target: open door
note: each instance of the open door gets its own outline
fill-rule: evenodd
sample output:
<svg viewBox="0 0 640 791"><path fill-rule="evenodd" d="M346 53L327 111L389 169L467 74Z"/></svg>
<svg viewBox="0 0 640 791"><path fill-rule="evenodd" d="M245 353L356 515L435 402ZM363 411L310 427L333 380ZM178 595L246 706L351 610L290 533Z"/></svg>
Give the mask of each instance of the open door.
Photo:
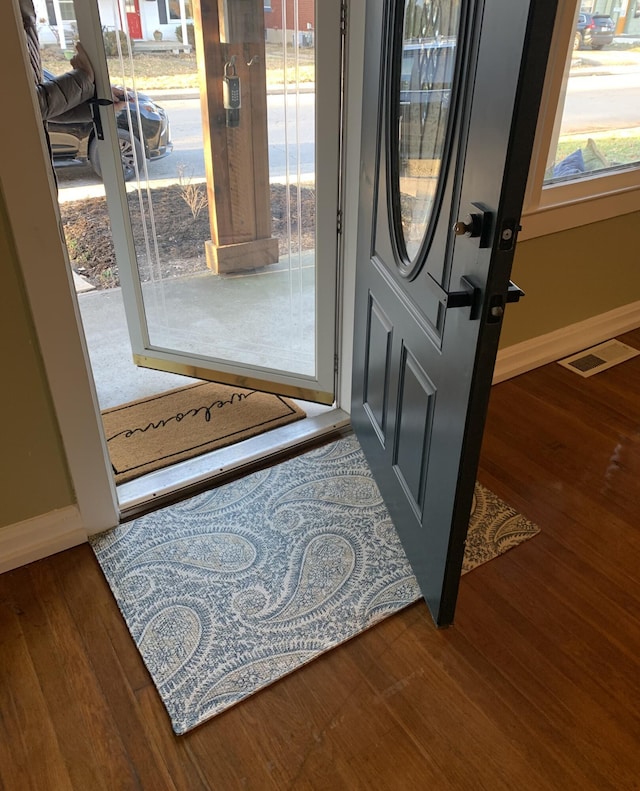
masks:
<svg viewBox="0 0 640 791"><path fill-rule="evenodd" d="M168 174L159 180L155 175L161 165L136 130L145 131L145 107L154 100L137 88L135 31L127 27L127 16L118 14L118 0L99 4L95 0L76 9L79 32L95 65L99 98L109 98L109 84L124 85L129 92L128 127L116 129L113 110L105 103L99 109L105 140L96 139L134 362L138 365L328 404L335 400L336 302L341 84L340 0L281 3L278 15L260 0L215 0L176 4L183 37L193 35L201 93L182 100L180 89L160 100L167 113L163 116L166 156L171 135L173 151L161 164ZM180 194L193 214L194 226L208 219L208 240L200 242L199 268L181 259L180 238L171 250L172 223L159 226L157 205L168 189ZM127 185L123 180L117 142L127 135L134 141ZM103 29L111 35L118 54L106 61L102 45ZM171 123L189 111L198 121ZM162 42L166 48L178 28L174 24ZM187 7L194 17L187 25L183 12ZM167 62L176 57L168 49Z"/></svg>
<svg viewBox="0 0 640 791"><path fill-rule="evenodd" d="M361 205L359 218L352 420L437 626L452 624L487 405L505 302L517 300L521 293L509 280L556 5L534 0L373 0L367 4Z"/></svg>

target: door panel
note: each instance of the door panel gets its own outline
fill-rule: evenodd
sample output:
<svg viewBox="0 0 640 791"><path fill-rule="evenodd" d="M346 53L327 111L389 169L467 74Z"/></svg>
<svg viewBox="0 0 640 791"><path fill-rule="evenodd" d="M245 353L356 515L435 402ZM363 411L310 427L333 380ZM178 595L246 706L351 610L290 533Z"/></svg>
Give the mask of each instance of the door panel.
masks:
<svg viewBox="0 0 640 791"><path fill-rule="evenodd" d="M137 157L134 177L125 187L106 164L103 170L133 357L139 365L330 404L334 401L341 46L339 0L305 5L305 20L298 15L298 2L283 4L281 18L265 13L261 0L216 1L193 6L201 98L162 100L167 135L172 138L173 152L157 164L152 155ZM126 86L137 99L128 108L132 130L138 127L151 103L137 84L134 52L128 38L122 40L122 58L109 60L110 75L102 74L102 81ZM193 248L189 231L178 237L171 221L161 222L161 203L171 189L184 213L191 211L195 238L202 239L197 253L185 260L184 247ZM103 109L107 139L98 143L101 161L111 157L109 108ZM230 105L232 79L237 89L237 107ZM314 29L303 38L297 34L301 23ZM99 29L107 19L93 19L91 23ZM108 25L118 25L117 14L110 15Z"/></svg>
<svg viewBox="0 0 640 791"><path fill-rule="evenodd" d="M437 625L449 625L453 618L485 416L543 80L555 11L548 3L503 0L430 2L426 0L375 0L367 6L366 37L381 44L367 47L365 73L381 76L365 85L363 120L363 160L358 240L352 420Z"/></svg>

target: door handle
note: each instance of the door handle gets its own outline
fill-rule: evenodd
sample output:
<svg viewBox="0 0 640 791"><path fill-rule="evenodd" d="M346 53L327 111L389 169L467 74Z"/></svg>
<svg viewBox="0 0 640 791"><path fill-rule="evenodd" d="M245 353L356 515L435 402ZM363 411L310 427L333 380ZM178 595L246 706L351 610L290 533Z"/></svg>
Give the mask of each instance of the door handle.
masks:
<svg viewBox="0 0 640 791"><path fill-rule="evenodd" d="M467 277L463 276L460 280L461 290L457 291L444 292L445 297L443 301L445 309L465 307L470 307L469 319L474 320L478 318L480 313L482 293L482 289L470 281Z"/></svg>
<svg viewBox="0 0 640 791"><path fill-rule="evenodd" d="M468 277L462 277L460 281L461 289L456 291L445 292L430 274L431 281L430 285L439 293L439 297L445 309L471 307L469 318L473 320L479 318L482 300L482 289L474 284ZM487 319L488 323L499 323L504 315L505 304L518 302L521 298L525 296L525 292L514 283L509 281L506 297L502 294L495 294L490 299Z"/></svg>
<svg viewBox="0 0 640 791"><path fill-rule="evenodd" d="M462 289L458 291L446 292L445 308L472 307L476 305L481 295L481 289L473 285L468 278L463 276L460 281Z"/></svg>
<svg viewBox="0 0 640 791"><path fill-rule="evenodd" d="M88 104L89 104L96 136L98 140L104 140L104 134L99 107L113 105L113 101L106 99L99 99L95 94L93 99L88 100Z"/></svg>
<svg viewBox="0 0 640 791"><path fill-rule="evenodd" d="M445 291L429 272L426 280L427 284L446 310L456 308L471 307L469 318L473 320L479 318L482 304L482 288L477 285L467 276L461 276L460 281L460 290L454 291ZM489 323L497 323L502 319L505 304L518 302L526 293L510 280L505 298L504 294L495 294L490 299L488 319Z"/></svg>
<svg viewBox="0 0 640 791"><path fill-rule="evenodd" d="M513 281L509 281L509 284L507 293L506 302L509 303L518 302L521 298L525 296L525 292L516 285Z"/></svg>

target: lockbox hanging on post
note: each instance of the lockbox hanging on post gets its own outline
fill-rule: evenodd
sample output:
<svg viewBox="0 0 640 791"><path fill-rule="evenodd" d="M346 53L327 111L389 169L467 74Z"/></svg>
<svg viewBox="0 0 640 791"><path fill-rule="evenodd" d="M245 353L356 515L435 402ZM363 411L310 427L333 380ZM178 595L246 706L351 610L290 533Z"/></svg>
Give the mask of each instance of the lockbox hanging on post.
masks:
<svg viewBox="0 0 640 791"><path fill-rule="evenodd" d="M224 70L223 93L223 104L226 111L226 123L227 127L235 127L239 126L241 99L240 79L235 66L235 54L225 66Z"/></svg>

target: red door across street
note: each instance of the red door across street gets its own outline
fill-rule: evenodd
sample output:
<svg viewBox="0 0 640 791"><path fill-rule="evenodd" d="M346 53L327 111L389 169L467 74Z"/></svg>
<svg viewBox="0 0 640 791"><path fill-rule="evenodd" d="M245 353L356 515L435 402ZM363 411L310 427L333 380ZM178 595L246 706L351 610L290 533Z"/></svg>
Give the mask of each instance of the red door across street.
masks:
<svg viewBox="0 0 640 791"><path fill-rule="evenodd" d="M128 31L131 39L143 39L141 20L139 6L139 0L126 0L125 5Z"/></svg>

